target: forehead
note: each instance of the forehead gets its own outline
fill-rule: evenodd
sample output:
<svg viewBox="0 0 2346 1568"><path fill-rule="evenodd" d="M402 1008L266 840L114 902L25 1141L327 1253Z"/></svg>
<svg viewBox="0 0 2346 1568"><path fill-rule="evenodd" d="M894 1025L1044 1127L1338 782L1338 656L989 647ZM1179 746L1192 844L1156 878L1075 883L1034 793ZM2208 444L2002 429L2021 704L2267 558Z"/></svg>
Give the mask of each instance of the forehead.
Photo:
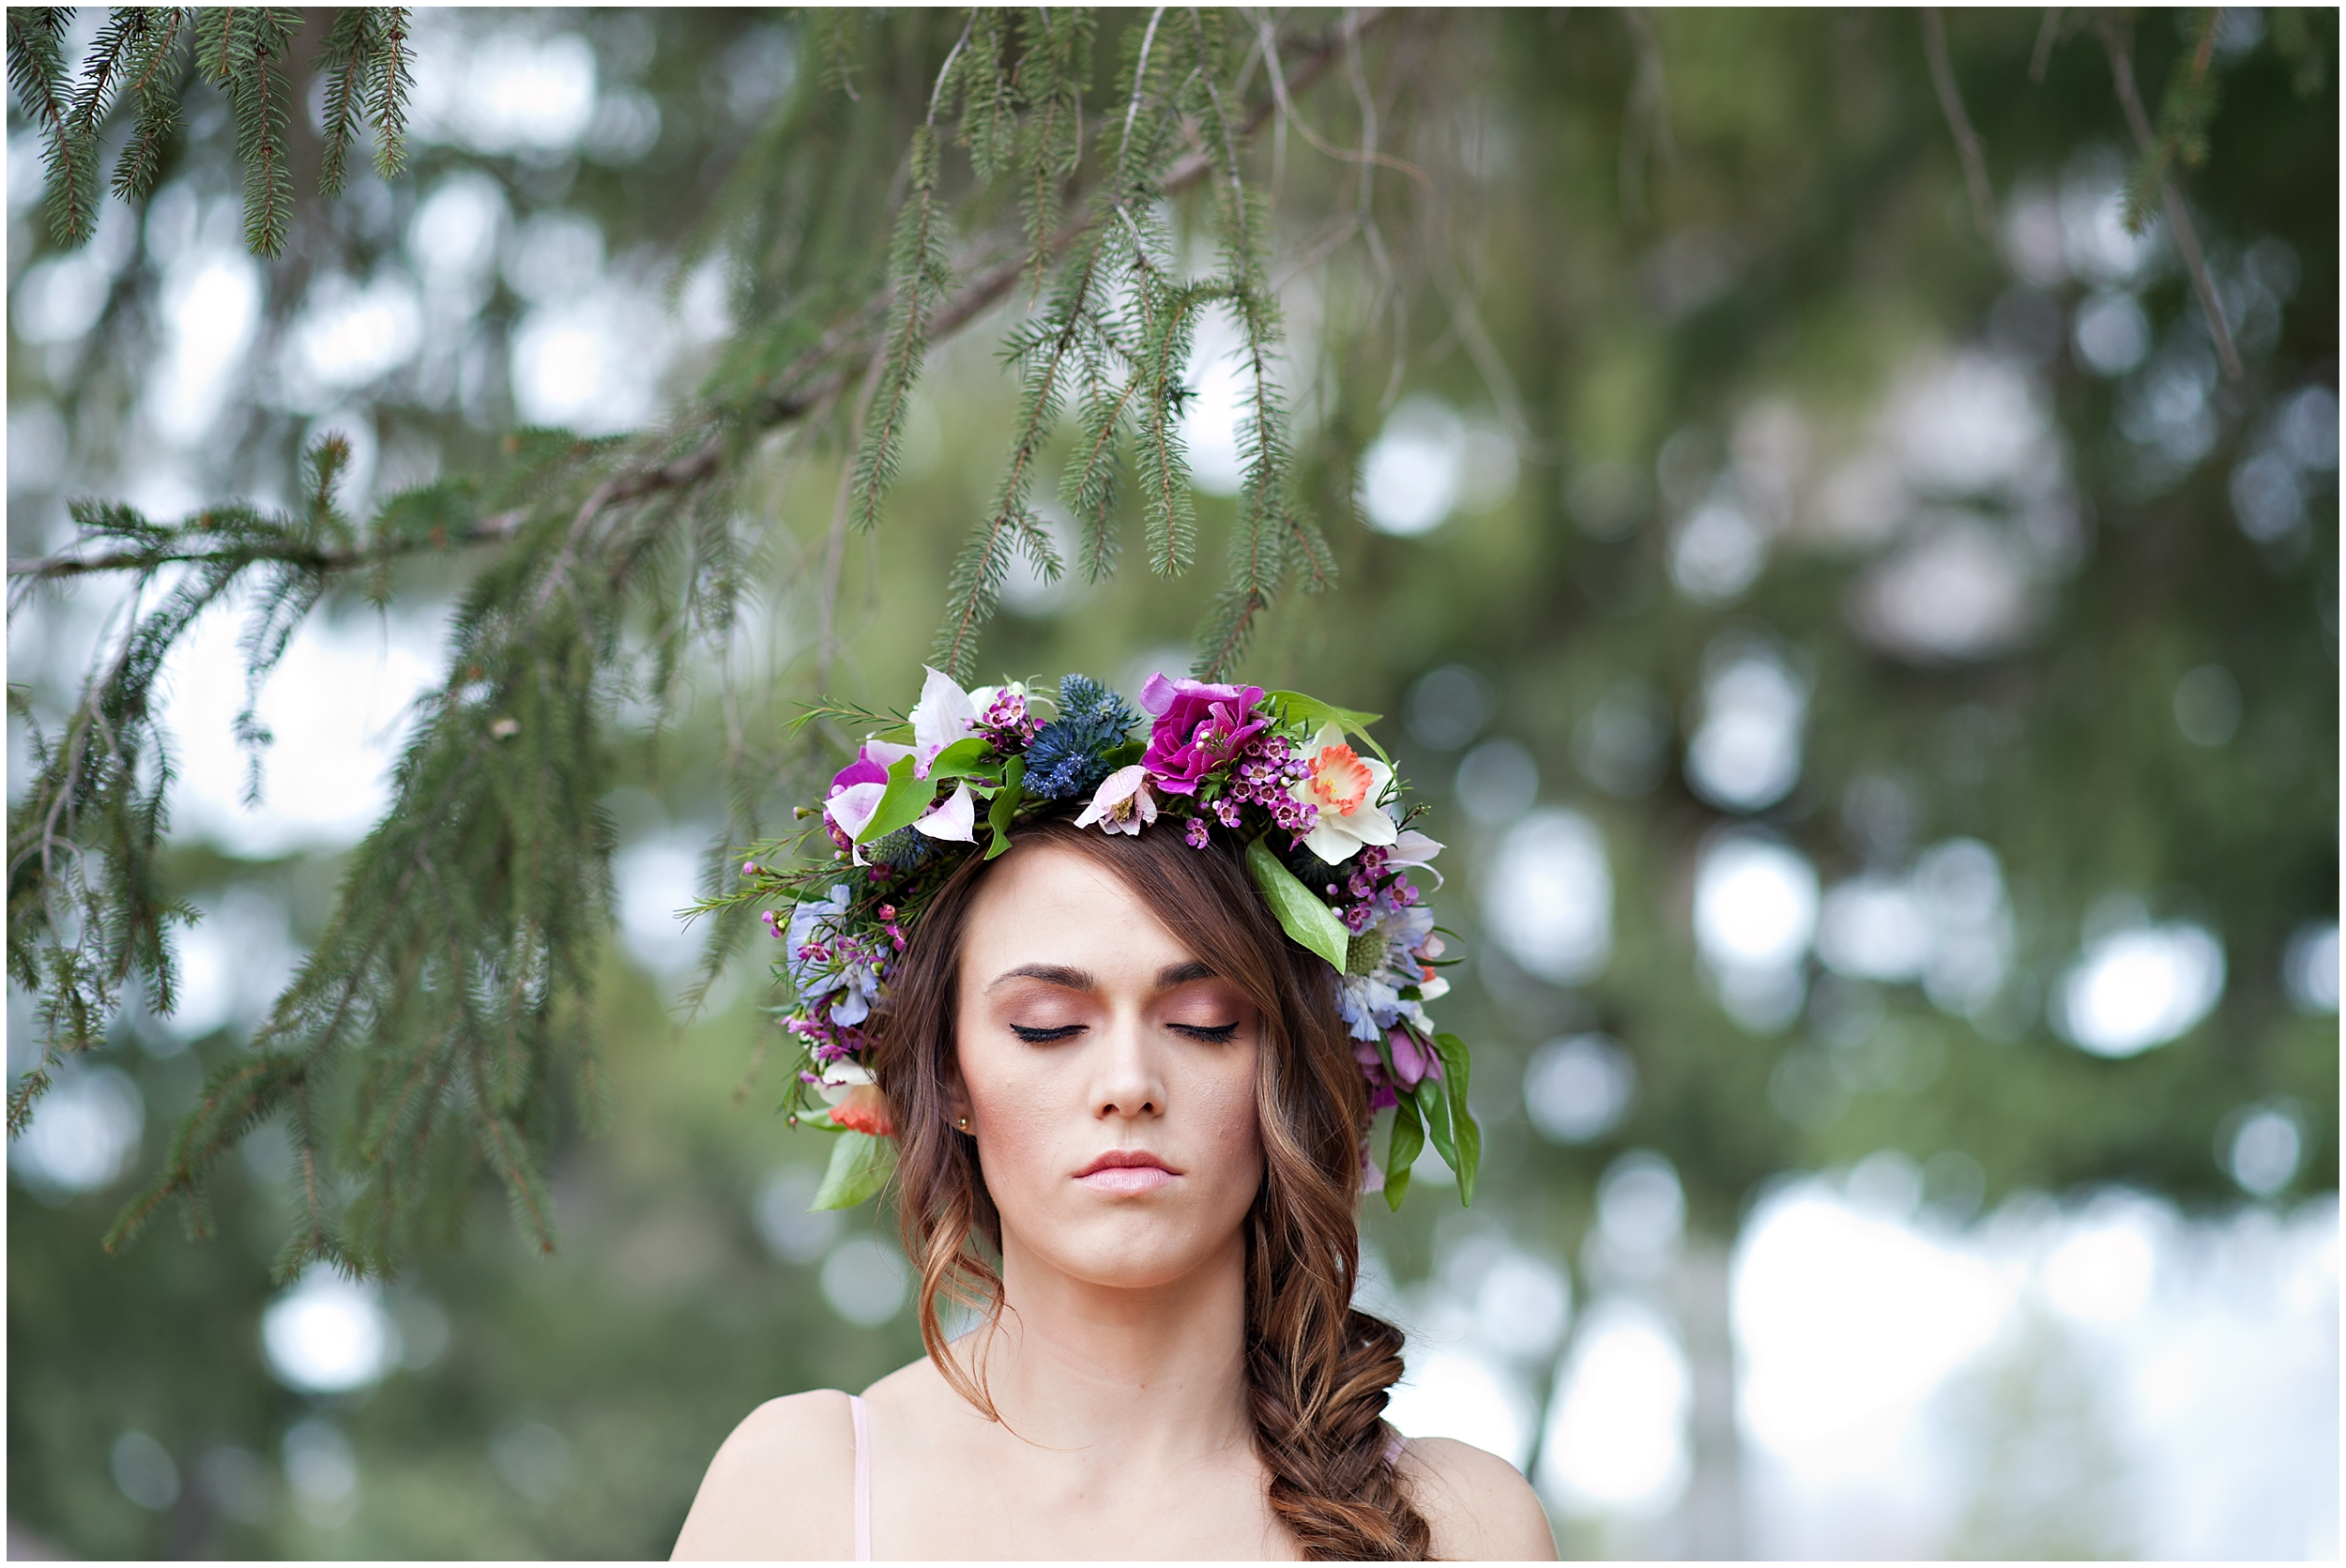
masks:
<svg viewBox="0 0 2346 1568"><path fill-rule="evenodd" d="M1048 844L1014 847L995 866L972 904L963 940L963 974L980 984L1009 968L1034 964L1081 967L1104 978L1127 970L1152 976L1167 966L1197 958L1160 922L1151 909L1111 869L1080 851Z"/></svg>

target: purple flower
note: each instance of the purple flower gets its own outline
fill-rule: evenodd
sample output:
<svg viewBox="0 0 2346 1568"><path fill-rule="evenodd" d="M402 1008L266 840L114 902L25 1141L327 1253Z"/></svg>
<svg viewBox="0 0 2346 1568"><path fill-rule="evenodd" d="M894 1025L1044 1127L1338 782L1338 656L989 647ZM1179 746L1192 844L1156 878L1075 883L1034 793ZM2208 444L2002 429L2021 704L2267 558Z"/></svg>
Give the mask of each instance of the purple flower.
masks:
<svg viewBox="0 0 2346 1568"><path fill-rule="evenodd" d="M1253 714L1265 694L1260 687L1205 683L1187 678L1170 679L1161 674L1152 675L1141 693L1141 707L1156 718L1143 761L1160 788L1169 794L1195 795L1202 782L1235 760L1247 742L1267 727L1267 720Z"/></svg>
<svg viewBox="0 0 2346 1568"><path fill-rule="evenodd" d="M886 768L869 756L867 747L860 752L858 757L834 775L830 793L835 795L855 784L867 783L887 784L888 778Z"/></svg>
<svg viewBox="0 0 2346 1568"><path fill-rule="evenodd" d="M1441 1075L1440 1060L1434 1051L1407 1029L1396 1028L1387 1031L1387 1040L1391 1049L1395 1075L1401 1088L1413 1088L1428 1077L1439 1079Z"/></svg>
<svg viewBox="0 0 2346 1568"><path fill-rule="evenodd" d="M1368 1108L1371 1114L1397 1104L1397 1096L1392 1076L1386 1069L1373 1039L1356 1042L1353 1047L1355 1060L1361 1071L1368 1094Z"/></svg>
<svg viewBox="0 0 2346 1568"><path fill-rule="evenodd" d="M997 689L981 688L971 693L973 704L989 695L977 720L978 732L990 740L998 755L1025 750L1042 727L1030 712L1023 686L1014 684Z"/></svg>
<svg viewBox="0 0 2346 1568"><path fill-rule="evenodd" d="M1354 1041L1354 1055L1368 1088L1372 1112L1394 1104L1397 1091L1413 1089L1428 1078L1440 1078L1439 1057L1406 1029L1396 1028L1385 1033L1394 1063L1389 1073L1374 1038Z"/></svg>
<svg viewBox="0 0 2346 1568"><path fill-rule="evenodd" d="M851 851L857 864L865 863L855 841L876 814L886 792L889 764L913 753L911 747L866 738L856 759L835 774L824 807L825 826L834 843L844 851Z"/></svg>

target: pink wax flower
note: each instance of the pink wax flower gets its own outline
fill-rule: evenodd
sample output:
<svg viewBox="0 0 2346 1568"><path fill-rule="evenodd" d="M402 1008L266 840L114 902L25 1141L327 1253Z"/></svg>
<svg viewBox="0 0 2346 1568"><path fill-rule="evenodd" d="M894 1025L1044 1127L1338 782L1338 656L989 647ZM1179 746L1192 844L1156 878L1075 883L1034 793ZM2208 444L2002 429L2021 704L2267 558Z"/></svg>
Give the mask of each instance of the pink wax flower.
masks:
<svg viewBox="0 0 2346 1568"><path fill-rule="evenodd" d="M1253 713L1265 695L1261 687L1207 683L1186 678L1171 679L1161 674L1152 675L1140 694L1141 707L1156 718L1143 763L1159 787L1170 794L1194 795L1207 776L1230 765L1249 740L1267 727L1267 720Z"/></svg>

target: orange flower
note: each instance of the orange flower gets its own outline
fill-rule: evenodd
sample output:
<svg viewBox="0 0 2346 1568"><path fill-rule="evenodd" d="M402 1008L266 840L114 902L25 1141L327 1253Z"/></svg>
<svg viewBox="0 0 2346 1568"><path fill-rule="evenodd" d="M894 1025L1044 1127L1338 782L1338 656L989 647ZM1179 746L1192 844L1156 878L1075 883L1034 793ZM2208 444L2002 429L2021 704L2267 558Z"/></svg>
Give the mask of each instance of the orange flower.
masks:
<svg viewBox="0 0 2346 1568"><path fill-rule="evenodd" d="M840 1126L875 1136L894 1136L895 1131L888 1103L876 1085L867 1083L855 1086L830 1112L832 1121Z"/></svg>
<svg viewBox="0 0 2346 1568"><path fill-rule="evenodd" d="M1387 847L1396 843L1397 827L1379 802L1392 780L1391 769L1383 763L1363 758L1345 741L1340 727L1333 721L1323 725L1305 753L1307 775L1291 785L1291 798L1317 808L1316 826L1303 841L1312 853L1333 867L1350 858L1364 844Z"/></svg>
<svg viewBox="0 0 2346 1568"><path fill-rule="evenodd" d="M1324 746L1311 761L1310 792L1313 802L1347 816L1357 811L1375 783L1373 774L1352 748L1346 744Z"/></svg>

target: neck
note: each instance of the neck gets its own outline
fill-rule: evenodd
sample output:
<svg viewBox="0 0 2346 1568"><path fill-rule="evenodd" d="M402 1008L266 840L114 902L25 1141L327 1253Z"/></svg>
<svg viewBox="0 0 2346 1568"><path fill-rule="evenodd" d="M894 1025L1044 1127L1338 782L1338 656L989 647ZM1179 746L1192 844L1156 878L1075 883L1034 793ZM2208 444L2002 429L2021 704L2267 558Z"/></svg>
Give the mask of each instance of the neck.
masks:
<svg viewBox="0 0 2346 1568"><path fill-rule="evenodd" d="M1092 1459L1120 1454L1176 1461L1252 1442L1244 1368L1245 1292L1243 1235L1234 1230L1226 1246L1181 1278L1148 1287L1107 1286L1082 1280L1048 1264L1006 1233L1002 1265L1004 1305L1000 1332L989 1343L983 1329L958 1343L967 1355L982 1357L989 1393L1009 1429L1047 1449L1084 1449Z"/></svg>

